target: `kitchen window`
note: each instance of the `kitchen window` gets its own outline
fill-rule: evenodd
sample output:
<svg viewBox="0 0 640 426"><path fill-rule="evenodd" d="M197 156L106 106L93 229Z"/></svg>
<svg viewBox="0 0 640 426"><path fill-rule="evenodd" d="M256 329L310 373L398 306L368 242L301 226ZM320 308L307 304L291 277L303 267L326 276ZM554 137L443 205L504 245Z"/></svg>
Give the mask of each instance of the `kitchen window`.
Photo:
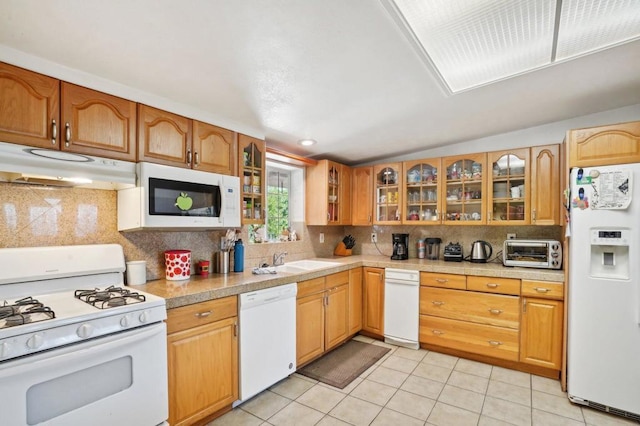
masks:
<svg viewBox="0 0 640 426"><path fill-rule="evenodd" d="M295 232L297 241L300 239L304 218L304 168L271 160L266 160L266 206L265 225L249 225L249 239L251 243L270 242L282 242L291 240L291 233Z"/></svg>

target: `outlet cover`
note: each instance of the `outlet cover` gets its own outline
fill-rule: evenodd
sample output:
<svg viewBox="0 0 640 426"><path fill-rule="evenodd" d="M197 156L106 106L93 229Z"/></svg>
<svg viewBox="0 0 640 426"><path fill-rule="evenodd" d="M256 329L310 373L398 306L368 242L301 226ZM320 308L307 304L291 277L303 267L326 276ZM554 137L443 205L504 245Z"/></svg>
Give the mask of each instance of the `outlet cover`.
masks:
<svg viewBox="0 0 640 426"><path fill-rule="evenodd" d="M377 235L376 233L372 233L371 236L371 242L373 243L377 243Z"/></svg>
<svg viewBox="0 0 640 426"><path fill-rule="evenodd" d="M510 240L516 239L516 234L514 233L507 233L507 239Z"/></svg>
<svg viewBox="0 0 640 426"><path fill-rule="evenodd" d="M319 241L320 243L324 243L325 239L324 237L324 233L319 233Z"/></svg>

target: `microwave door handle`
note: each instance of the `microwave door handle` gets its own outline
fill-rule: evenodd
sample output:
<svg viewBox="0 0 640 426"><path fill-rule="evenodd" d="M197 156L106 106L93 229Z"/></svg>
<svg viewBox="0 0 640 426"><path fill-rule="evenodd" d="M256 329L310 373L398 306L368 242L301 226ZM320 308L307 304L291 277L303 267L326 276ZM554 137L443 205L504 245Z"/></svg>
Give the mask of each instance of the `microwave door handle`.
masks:
<svg viewBox="0 0 640 426"><path fill-rule="evenodd" d="M220 209L218 219L218 221L220 225L224 225L224 219L223 221L224 216L223 213L225 209L226 205L226 198L225 196L226 192L226 188L223 181L223 178L219 178L218 185L220 189Z"/></svg>

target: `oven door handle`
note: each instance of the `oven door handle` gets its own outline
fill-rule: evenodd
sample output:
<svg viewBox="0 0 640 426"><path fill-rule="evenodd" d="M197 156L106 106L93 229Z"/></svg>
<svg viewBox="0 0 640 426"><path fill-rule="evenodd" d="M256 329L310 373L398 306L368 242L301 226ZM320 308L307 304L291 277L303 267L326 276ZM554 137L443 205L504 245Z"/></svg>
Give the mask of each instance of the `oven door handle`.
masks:
<svg viewBox="0 0 640 426"><path fill-rule="evenodd" d="M102 354L106 347L110 351L131 345L153 337L160 333L166 336L166 324L163 322L158 323L135 329L131 329L124 333L118 333L106 336L100 337L69 345L33 354L25 357L9 360L2 364L2 367L9 366L12 368L0 368L0 380L2 380L10 375L12 376L26 372L33 372L35 363L38 362L38 367L39 371L49 371L55 375L57 368L60 364L69 362L68 355L74 352L82 351L84 361L89 359L88 365L95 365L94 358L99 359L98 355ZM82 368L76 364L76 368Z"/></svg>

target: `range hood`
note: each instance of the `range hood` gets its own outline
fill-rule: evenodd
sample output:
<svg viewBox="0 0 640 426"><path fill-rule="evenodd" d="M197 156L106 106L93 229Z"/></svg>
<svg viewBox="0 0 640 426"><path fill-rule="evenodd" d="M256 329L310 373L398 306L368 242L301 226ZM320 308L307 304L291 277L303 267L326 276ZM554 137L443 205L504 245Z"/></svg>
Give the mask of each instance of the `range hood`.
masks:
<svg viewBox="0 0 640 426"><path fill-rule="evenodd" d="M135 163L72 153L0 142L0 182L5 182L54 186L115 190L135 187L136 181Z"/></svg>

